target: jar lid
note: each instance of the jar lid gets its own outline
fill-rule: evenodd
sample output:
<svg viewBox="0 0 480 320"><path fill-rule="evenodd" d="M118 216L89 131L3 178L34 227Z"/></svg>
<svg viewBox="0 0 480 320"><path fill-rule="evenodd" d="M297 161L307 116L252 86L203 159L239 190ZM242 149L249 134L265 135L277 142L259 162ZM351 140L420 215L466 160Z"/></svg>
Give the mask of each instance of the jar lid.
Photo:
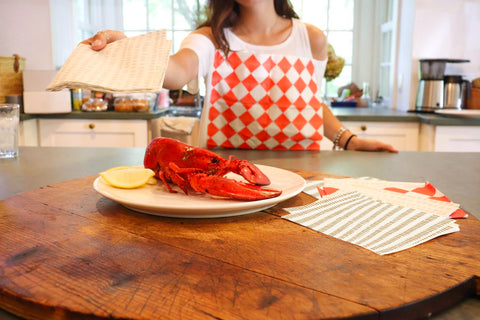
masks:
<svg viewBox="0 0 480 320"><path fill-rule="evenodd" d="M156 93L117 93L113 94L114 99L115 98L120 97L124 98L137 99L154 98L156 97Z"/></svg>

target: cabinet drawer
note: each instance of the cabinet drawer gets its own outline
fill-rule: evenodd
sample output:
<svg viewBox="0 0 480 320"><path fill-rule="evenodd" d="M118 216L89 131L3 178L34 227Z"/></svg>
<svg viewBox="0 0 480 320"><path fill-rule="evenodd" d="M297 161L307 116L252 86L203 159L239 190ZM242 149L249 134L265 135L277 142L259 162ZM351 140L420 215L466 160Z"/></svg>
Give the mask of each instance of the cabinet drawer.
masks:
<svg viewBox="0 0 480 320"><path fill-rule="evenodd" d="M19 126L19 146L33 146L37 147L38 145L38 130L37 119L27 119L29 120L20 121Z"/></svg>
<svg viewBox="0 0 480 320"><path fill-rule="evenodd" d="M422 128L424 133L428 138L429 142L427 145L427 151L432 151L451 152L480 152L480 128L472 126L425 126ZM429 132L429 137L425 134Z"/></svg>
<svg viewBox="0 0 480 320"><path fill-rule="evenodd" d="M400 151L418 151L419 123L392 122L372 122L366 121L362 122L350 121L343 121L343 125L360 138L378 140L392 145ZM324 139L325 141L322 145L322 149L325 150L331 149L333 145L328 139Z"/></svg>
<svg viewBox="0 0 480 320"><path fill-rule="evenodd" d="M145 147L148 142L148 124L146 120L107 120L47 119L39 119L39 134L40 146L61 146L84 147Z"/></svg>

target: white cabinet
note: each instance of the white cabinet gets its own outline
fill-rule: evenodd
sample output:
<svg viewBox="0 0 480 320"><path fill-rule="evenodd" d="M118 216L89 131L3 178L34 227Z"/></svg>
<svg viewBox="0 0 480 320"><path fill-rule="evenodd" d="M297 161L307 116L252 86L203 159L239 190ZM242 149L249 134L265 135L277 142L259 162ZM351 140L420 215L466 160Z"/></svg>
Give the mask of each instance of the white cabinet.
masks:
<svg viewBox="0 0 480 320"><path fill-rule="evenodd" d="M150 139L149 134L149 125L148 120L129 120L81 119L38 119L39 131L39 146L95 147L146 147Z"/></svg>
<svg viewBox="0 0 480 320"><path fill-rule="evenodd" d="M20 121L19 126L19 146L38 146L38 132L37 119L27 119L29 120L24 120Z"/></svg>
<svg viewBox="0 0 480 320"><path fill-rule="evenodd" d="M420 147L421 151L459 152L480 152L480 126L438 126L427 124L422 124L420 128Z"/></svg>
<svg viewBox="0 0 480 320"><path fill-rule="evenodd" d="M359 137L366 139L373 139L390 144L400 151L418 151L419 139L419 123L413 122L385 122L363 121L342 121L342 124L348 129ZM331 141L325 138L322 142L321 149L324 150L330 150L334 144Z"/></svg>

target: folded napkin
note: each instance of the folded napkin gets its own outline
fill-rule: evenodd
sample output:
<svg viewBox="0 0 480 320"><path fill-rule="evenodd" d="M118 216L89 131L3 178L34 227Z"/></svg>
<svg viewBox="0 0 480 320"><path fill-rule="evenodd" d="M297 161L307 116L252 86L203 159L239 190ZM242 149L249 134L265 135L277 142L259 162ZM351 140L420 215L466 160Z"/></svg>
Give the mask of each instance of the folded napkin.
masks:
<svg viewBox="0 0 480 320"><path fill-rule="evenodd" d="M454 203L441 192L428 182L420 183L389 181L366 177L360 178L351 178L339 179L327 178L321 181L308 181L304 191L305 192L317 198L336 192L342 193L356 191L373 198L393 204L408 207L442 216L446 216L452 218L466 218L468 215L461 209L459 204Z"/></svg>
<svg viewBox="0 0 480 320"><path fill-rule="evenodd" d="M455 220L411 208L395 205L366 196L356 191L350 192L341 192L323 196L322 198L308 205L284 209L290 214L283 216L283 218L331 236L360 246L381 255L397 252L417 245L439 236L459 231L459 226L455 224Z"/></svg>
<svg viewBox="0 0 480 320"><path fill-rule="evenodd" d="M92 50L90 45L79 44L61 68L47 88L50 92L68 88L81 88L104 92L159 92L162 88L166 69L171 47L172 41L166 39L166 30L160 30L133 37L119 40L109 44L103 49L99 51Z"/></svg>

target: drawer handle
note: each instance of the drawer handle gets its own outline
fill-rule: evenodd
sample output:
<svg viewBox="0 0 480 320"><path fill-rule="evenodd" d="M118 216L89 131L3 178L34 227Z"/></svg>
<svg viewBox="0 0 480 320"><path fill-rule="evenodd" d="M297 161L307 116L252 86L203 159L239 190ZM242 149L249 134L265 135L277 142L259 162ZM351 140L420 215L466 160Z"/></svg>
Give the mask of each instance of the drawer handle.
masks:
<svg viewBox="0 0 480 320"><path fill-rule="evenodd" d="M94 129L95 128L95 124L93 123L91 123L87 126L91 129Z"/></svg>
<svg viewBox="0 0 480 320"><path fill-rule="evenodd" d="M367 126L365 125L361 125L360 129L362 130L360 131L366 131L367 130Z"/></svg>

